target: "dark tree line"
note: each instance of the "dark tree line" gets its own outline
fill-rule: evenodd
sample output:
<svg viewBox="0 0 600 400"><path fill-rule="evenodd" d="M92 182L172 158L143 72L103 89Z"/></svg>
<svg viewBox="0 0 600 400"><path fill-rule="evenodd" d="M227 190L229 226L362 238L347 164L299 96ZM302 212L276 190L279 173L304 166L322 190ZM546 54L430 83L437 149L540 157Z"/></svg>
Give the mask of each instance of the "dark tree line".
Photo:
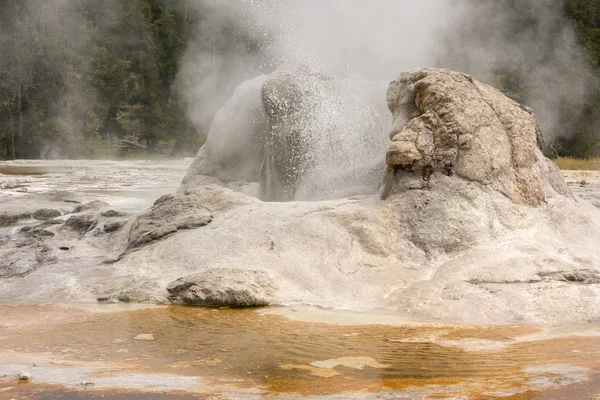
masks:
<svg viewBox="0 0 600 400"><path fill-rule="evenodd" d="M207 54L214 52L228 59L268 56L268 44L256 42L256 35L248 35L233 21L220 22L218 30L211 38L198 37L211 30L199 29L215 22L210 10L188 0L0 0L0 159L60 157L86 158L118 155L115 144L126 140L150 151L170 155L193 155L199 147L207 130L206 121L192 123L186 112L185 82L178 78L182 71L193 75L194 71L182 68L182 61L191 43ZM473 2L473 8L490 5L485 18L473 18L461 26L459 46L453 48L449 40L448 55L459 61L454 67L473 74L483 61L468 57L464 49L471 46L490 47L485 38L501 39L506 46L499 51L502 57L489 61L485 68L492 73L488 81L516 100L532 106L551 126L553 155L585 157L600 156L600 0L502 0L498 1L460 0ZM214 93L229 92L236 82L227 81L227 73L216 73ZM583 72L592 74L586 81L585 93L568 87L571 78ZM578 46L572 46L561 28L566 18L570 21L577 37ZM553 65L553 73L548 75L548 59L555 64L561 57L570 61ZM502 15L498 26L490 26L491 16ZM556 92L571 92L571 96L545 93L549 88ZM524 42L525 37L536 38L535 46ZM583 53L575 51L580 43L586 49ZM214 103L207 115L214 113ZM220 68L234 67L223 63Z"/></svg>
<svg viewBox="0 0 600 400"><path fill-rule="evenodd" d="M589 83L593 86L593 93L584 106L583 111L576 120L570 121L573 134L561 140L559 144L563 154L579 157L600 157L600 86L597 81L600 77L600 0L566 0L565 11L572 22L578 38L585 48L597 80Z"/></svg>
<svg viewBox="0 0 600 400"><path fill-rule="evenodd" d="M43 0L0 0L0 122L0 158L77 157L97 156L118 139L126 137L150 149L160 149L165 153L180 152L193 155L194 142L198 146L199 134L187 121L176 83L177 65L197 18L191 11L188 15L184 2L177 0Z"/></svg>

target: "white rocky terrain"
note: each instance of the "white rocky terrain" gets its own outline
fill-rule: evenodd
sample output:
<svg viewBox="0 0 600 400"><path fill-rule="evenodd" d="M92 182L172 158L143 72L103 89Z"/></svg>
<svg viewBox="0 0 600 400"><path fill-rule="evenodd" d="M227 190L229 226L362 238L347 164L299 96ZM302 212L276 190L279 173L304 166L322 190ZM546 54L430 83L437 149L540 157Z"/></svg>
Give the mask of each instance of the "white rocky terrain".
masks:
<svg viewBox="0 0 600 400"><path fill-rule="evenodd" d="M239 306L307 304L349 310L385 310L428 318L486 323L541 323L600 322L600 210L570 192L557 167L542 155L543 140L532 112L466 75L444 70L427 69L404 72L390 85L386 101L392 116L391 131L377 128L389 123L368 93L374 85L353 85L305 69L281 71L243 84L216 117L207 140L187 174L178 193L162 196L149 211L137 216L111 211L108 204L96 203L16 234L2 236L0 251L0 300L83 300L157 302Z"/></svg>

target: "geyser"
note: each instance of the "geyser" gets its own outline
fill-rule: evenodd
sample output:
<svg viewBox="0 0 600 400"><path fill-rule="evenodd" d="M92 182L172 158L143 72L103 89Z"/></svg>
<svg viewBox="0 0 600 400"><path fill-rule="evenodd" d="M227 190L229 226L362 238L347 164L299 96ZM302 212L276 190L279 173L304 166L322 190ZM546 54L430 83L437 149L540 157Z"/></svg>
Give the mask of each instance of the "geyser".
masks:
<svg viewBox="0 0 600 400"><path fill-rule="evenodd" d="M268 76L257 78L242 85L236 90L231 100L220 110L211 127L208 138L183 182L183 188L187 189L210 182L223 184L234 189L238 188L267 201L316 200L347 197L352 195L377 193L385 165L381 155L387 146L386 129L389 119L381 94L386 84L378 82L337 79L305 65L287 65Z"/></svg>
<svg viewBox="0 0 600 400"><path fill-rule="evenodd" d="M427 317L494 323L558 323L600 320L600 210L572 196L555 166L538 149L539 130L532 112L466 75L446 70L427 69L404 72L390 86L386 100L393 115L392 128L378 128L377 102L368 97L370 84L342 81L306 68L287 67L270 76L257 78L240 86L229 103L218 113L208 138L177 194L162 197L146 214L130 217L119 232L106 231L107 214L97 210L77 215L90 229L75 232L60 224L44 227L45 236L33 237L30 244L8 242L3 250L7 264L36 252L53 256L39 259L37 267L24 277L0 280L2 295L11 299L97 298L116 301L176 302L219 305L302 304L357 310L381 309ZM73 255L101 247L122 253L105 264L96 258L81 256L75 263ZM260 184L270 182L262 194L269 200L332 199L319 201L267 202L260 200ZM78 252L45 252L41 250L69 246ZM384 89L378 95L385 106ZM384 200L376 193L383 186ZM363 195L345 197L346 192Z"/></svg>

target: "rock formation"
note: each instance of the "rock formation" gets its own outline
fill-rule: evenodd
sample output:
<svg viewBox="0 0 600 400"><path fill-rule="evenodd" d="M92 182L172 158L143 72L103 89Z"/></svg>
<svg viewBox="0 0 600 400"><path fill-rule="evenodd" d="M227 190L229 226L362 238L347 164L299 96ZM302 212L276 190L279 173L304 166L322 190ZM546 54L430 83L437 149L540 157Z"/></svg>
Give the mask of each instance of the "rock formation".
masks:
<svg viewBox="0 0 600 400"><path fill-rule="evenodd" d="M30 270L18 256L25 254L15 242L2 243L3 269L15 272L0 281L0 298L31 299L97 298L109 301L147 301L221 305L304 304L355 310L385 310L412 315L486 323L554 323L600 321L600 210L572 196L554 165L543 157L538 147L541 137L532 112L466 75L444 70L426 69L406 72L391 84L387 98L393 116L392 133L377 157L365 161L364 152L340 152L363 142L355 141L308 154L331 154L331 160L305 158L304 149L315 143L303 136L291 157L271 160L272 175L262 175L281 183L286 160L302 163L302 173L292 176L289 187L275 193L297 200L312 192L353 183L347 173L351 164L361 162L355 176L365 176L367 161L388 165L381 196L374 194L340 198L341 192L328 201L265 202L240 192L257 189L268 149L279 152L280 144L266 143L265 131L291 145L306 114L320 115L316 108L333 102L315 103L311 97L339 95L338 81L309 73L306 80L321 89L312 91L292 85L298 75L281 72L243 87L220 113L210 132L219 132L201 150L179 193L163 197L145 214L123 218L95 209L66 217L73 224L37 226L22 234L28 252L37 251L36 269ZM225 118L226 113L235 110L265 112L258 128L235 133L225 127L243 126L247 121ZM318 141L343 127L343 114L323 128L302 128L299 134L314 133ZM244 156L244 146L253 141L254 137L262 147L238 160L245 168L227 164L228 157ZM107 223L127 222L121 229L107 234ZM331 168L332 175L318 176L336 163L344 168ZM324 108L336 112L345 107ZM73 250L58 251L60 245ZM99 251L108 248L110 257ZM320 117L311 124L328 120Z"/></svg>
<svg viewBox="0 0 600 400"><path fill-rule="evenodd" d="M364 82L336 79L306 66L283 66L267 77L260 77L242 84L235 92L232 98L218 113L211 127L206 144L200 150L182 185L182 190L215 183L270 201L311 200L343 197L355 194L376 193L385 164L380 156L386 145L385 129L387 116L383 109L385 105L380 95L383 85L378 82Z"/></svg>
<svg viewBox="0 0 600 400"><path fill-rule="evenodd" d="M269 122L261 100L261 88L267 77L261 76L248 81L240 85L234 92L231 99L219 111L215 117L210 129L206 142L197 155L182 183L182 189L192 188L211 183L230 184L232 188L245 187L252 194L258 195L258 191L247 187L246 182L259 182L261 167L263 163L263 138Z"/></svg>
<svg viewBox="0 0 600 400"><path fill-rule="evenodd" d="M564 195L570 195L554 163L544 157L538 147L544 140L532 111L511 100L491 87L476 81L468 75L444 70L425 69L405 72L390 85L387 96L388 107L394 116L390 136L392 142L386 155L387 173L382 194L384 198L394 191L426 187L432 174L442 174L482 185L500 193L517 203L538 205L544 201L548 190L552 190Z"/></svg>

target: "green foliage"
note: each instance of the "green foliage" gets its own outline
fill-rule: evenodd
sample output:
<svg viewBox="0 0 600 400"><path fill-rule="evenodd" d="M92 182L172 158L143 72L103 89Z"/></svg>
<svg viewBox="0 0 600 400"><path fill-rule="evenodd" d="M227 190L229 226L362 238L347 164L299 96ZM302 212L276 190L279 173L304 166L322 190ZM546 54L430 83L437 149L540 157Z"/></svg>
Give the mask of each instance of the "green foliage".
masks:
<svg viewBox="0 0 600 400"><path fill-rule="evenodd" d="M106 150L119 139L127 138L154 153L193 155L197 147L186 145L199 136L197 130L187 121L175 81L178 65L191 31L193 16L183 12L184 0L46 0L42 2L31 0L0 0L0 85L0 159L52 157L92 157L106 154Z"/></svg>
<svg viewBox="0 0 600 400"><path fill-rule="evenodd" d="M223 101L216 93L228 93L233 83L229 78L237 65L224 63L217 74L212 74L212 64L199 60L188 60L185 69L179 63L190 44L198 54L217 52L224 60L268 57L269 37L258 39L231 21L220 24L211 37L202 37L203 26L214 27L214 15L200 4L191 11L187 0L0 0L0 151L0 158L79 157L121 156L114 146L120 139L136 145L135 151L158 152L165 155L194 155L202 140L202 135L186 116L181 76L210 76L214 79L215 103ZM448 40L448 58L461 61L454 68L487 76L489 82L517 101L532 106L539 115L546 111L545 120L550 120L556 139L552 141L552 155L582 157L600 156L600 0L569 0L545 1L501 0L490 2L471 0L474 11L484 8L492 10L485 18L468 18L461 27L460 40ZM591 69L593 73L584 97L568 87L569 83ZM497 58L468 57L470 48L492 48L499 43L503 45ZM572 21L575 33L587 52L579 53L563 29L564 15ZM533 99L557 100L545 111ZM568 59L553 66L553 74L548 74L548 60ZM574 93L569 96L552 96L557 92ZM214 110L203 110L209 120ZM191 44L191 35L201 36ZM534 44L523 40L536 37Z"/></svg>

